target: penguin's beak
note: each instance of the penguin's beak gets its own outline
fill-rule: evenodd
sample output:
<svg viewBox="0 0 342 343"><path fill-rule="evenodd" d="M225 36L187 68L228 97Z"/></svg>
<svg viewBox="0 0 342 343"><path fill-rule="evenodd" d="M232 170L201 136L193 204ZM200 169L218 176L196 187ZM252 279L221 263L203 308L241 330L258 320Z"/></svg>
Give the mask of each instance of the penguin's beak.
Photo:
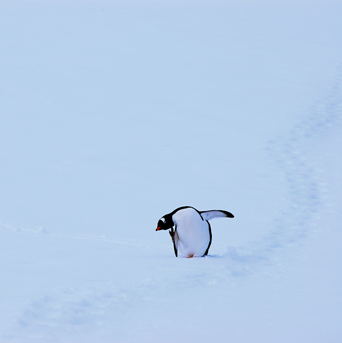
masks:
<svg viewBox="0 0 342 343"><path fill-rule="evenodd" d="M158 231L162 228L161 227L162 226L157 227L156 231Z"/></svg>

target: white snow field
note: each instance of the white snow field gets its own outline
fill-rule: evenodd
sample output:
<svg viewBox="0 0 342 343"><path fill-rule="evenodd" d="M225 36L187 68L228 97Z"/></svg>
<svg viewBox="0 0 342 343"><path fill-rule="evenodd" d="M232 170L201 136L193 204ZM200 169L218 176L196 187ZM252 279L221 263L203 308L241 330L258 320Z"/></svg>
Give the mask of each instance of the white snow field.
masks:
<svg viewBox="0 0 342 343"><path fill-rule="evenodd" d="M342 342L342 154L342 1L234 1L101 1L19 1L1 0L0 8L0 342L132 343L136 342L329 343ZM176 259L168 232L155 232L158 218L185 204L201 210L222 209L234 213L235 219L212 220L213 242L207 258Z"/></svg>

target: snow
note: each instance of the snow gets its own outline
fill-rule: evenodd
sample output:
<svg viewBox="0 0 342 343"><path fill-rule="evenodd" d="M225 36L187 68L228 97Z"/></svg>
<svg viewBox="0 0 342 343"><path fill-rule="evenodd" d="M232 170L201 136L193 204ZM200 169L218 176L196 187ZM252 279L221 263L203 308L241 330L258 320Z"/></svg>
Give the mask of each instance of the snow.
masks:
<svg viewBox="0 0 342 343"><path fill-rule="evenodd" d="M342 49L341 3L337 1L198 1L68 1L18 1L1 1L0 20L1 64L0 71L0 276L0 342L184 342L341 342L342 282L341 183ZM185 204L201 210L222 209L234 213L235 219L212 221L213 242L208 257L191 259L175 258L170 237L166 232L155 232L158 218Z"/></svg>

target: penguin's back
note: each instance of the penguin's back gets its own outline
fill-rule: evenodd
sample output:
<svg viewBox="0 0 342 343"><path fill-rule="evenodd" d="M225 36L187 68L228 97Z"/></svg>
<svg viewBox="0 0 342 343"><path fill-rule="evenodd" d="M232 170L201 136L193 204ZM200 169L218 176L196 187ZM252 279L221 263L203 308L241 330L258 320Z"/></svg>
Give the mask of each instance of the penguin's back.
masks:
<svg viewBox="0 0 342 343"><path fill-rule="evenodd" d="M175 242L178 253L178 256L187 257L200 257L204 255L208 247L210 242L210 238L209 223L201 217L200 213L190 207L189 208L185 208L178 211L172 216L174 222L176 226L176 233Z"/></svg>

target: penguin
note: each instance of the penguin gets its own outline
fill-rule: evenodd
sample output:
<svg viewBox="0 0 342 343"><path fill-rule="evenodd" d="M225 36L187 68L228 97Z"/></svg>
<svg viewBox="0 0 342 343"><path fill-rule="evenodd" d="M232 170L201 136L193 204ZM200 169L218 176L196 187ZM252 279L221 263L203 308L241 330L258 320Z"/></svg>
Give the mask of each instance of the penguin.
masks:
<svg viewBox="0 0 342 343"><path fill-rule="evenodd" d="M163 216L158 222L156 231L164 230L168 230L172 240L176 258L177 256L190 258L193 257L202 257L207 255L212 241L212 236L211 227L209 221L214 218L222 217L235 218L232 213L222 210L199 211L191 206L184 206L176 209L170 213Z"/></svg>

